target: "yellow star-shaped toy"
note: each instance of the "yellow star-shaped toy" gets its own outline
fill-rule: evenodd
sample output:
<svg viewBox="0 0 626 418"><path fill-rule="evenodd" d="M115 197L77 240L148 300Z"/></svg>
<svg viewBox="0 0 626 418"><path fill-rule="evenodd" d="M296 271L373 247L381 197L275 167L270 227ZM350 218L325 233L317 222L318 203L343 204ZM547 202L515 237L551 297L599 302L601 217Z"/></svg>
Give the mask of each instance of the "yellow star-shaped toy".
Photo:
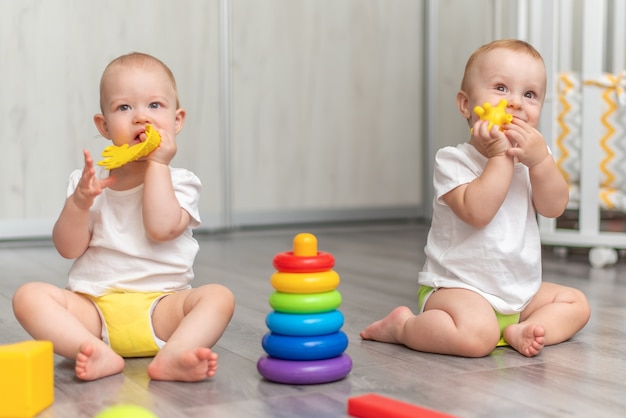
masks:
<svg viewBox="0 0 626 418"><path fill-rule="evenodd" d="M506 99L502 99L495 108L490 103L486 102L481 106L476 106L473 111L479 116L481 120L485 120L489 121L488 130L490 130L495 125L501 126L507 123L511 123L514 115L507 114L505 110L508 103Z"/></svg>
<svg viewBox="0 0 626 418"><path fill-rule="evenodd" d="M106 147L102 153L102 156L106 158L98 163L99 166L103 166L109 170L118 168L132 161L135 161L150 154L153 151L160 146L161 138L158 132L150 125L146 125L146 140L139 144L134 145L131 147L127 144L119 146L112 145Z"/></svg>

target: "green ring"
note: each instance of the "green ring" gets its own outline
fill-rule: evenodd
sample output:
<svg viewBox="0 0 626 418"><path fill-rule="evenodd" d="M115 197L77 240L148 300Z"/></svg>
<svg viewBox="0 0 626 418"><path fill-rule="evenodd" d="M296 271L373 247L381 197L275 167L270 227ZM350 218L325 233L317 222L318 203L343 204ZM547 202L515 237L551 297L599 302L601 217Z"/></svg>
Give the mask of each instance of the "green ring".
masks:
<svg viewBox="0 0 626 418"><path fill-rule="evenodd" d="M327 292L307 294L295 294L276 291L269 297L269 304L275 311L280 312L298 314L315 313L331 311L337 308L341 305L342 299L341 294L336 290L332 290Z"/></svg>

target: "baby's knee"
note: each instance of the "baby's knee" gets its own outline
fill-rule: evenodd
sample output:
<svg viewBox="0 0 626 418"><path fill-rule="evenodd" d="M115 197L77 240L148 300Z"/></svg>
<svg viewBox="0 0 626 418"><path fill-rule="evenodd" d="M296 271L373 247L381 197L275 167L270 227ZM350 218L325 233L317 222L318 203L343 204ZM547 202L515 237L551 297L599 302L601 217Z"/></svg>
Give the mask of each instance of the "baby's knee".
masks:
<svg viewBox="0 0 626 418"><path fill-rule="evenodd" d="M30 282L20 286L14 293L12 299L12 305L15 314L19 321L21 315L30 311L30 307L39 297L42 292L42 283Z"/></svg>
<svg viewBox="0 0 626 418"><path fill-rule="evenodd" d="M235 303L235 297L232 291L228 288L222 285L215 285L218 286L218 291L220 295L220 298L223 302L228 308L230 310L231 314L231 316L234 311Z"/></svg>
<svg viewBox="0 0 626 418"><path fill-rule="evenodd" d="M235 302L235 298L233 292L228 288L227 287L220 284L214 284L213 287L212 292L213 292L219 295L220 299L224 301L228 304L233 304L233 306Z"/></svg>
<svg viewBox="0 0 626 418"><path fill-rule="evenodd" d="M212 303L219 303L225 311L230 311L231 315L234 311L235 301L235 297L232 291L228 288L220 284L208 284L197 289L203 291L203 298L205 298L212 301Z"/></svg>
<svg viewBox="0 0 626 418"><path fill-rule="evenodd" d="M39 293L40 287L40 283L33 282L29 282L20 286L15 292L13 296L13 304L15 305L16 303L20 305L24 302L30 299L35 295Z"/></svg>
<svg viewBox="0 0 626 418"><path fill-rule="evenodd" d="M591 314L591 310L590 305L586 296L582 291L578 289L572 288L571 291L573 300L576 305L579 309L579 313L581 320L583 320L585 325L589 319Z"/></svg>
<svg viewBox="0 0 626 418"><path fill-rule="evenodd" d="M591 310L589 303L585 294L580 290L576 288L563 286L559 288L554 297L551 303L564 304L569 307L569 314L573 321L575 321L581 329L586 324L590 318Z"/></svg>
<svg viewBox="0 0 626 418"><path fill-rule="evenodd" d="M484 357L488 355L495 349L500 338L499 339L499 333L496 337L490 336L489 338L483 339L476 338L472 339L468 339L466 346L465 344L466 356L471 357L477 358Z"/></svg>
<svg viewBox="0 0 626 418"><path fill-rule="evenodd" d="M496 347L500 339L500 330L497 324L493 325L484 324L486 326L474 328L471 333L466 334L464 343L463 344L466 357L484 357L490 354Z"/></svg>

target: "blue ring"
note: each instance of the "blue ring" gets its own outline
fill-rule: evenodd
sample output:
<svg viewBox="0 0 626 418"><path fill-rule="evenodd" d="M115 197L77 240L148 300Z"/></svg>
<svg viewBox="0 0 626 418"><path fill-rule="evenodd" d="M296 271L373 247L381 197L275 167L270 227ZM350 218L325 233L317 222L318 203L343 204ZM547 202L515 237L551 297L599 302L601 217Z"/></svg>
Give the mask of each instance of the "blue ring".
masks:
<svg viewBox="0 0 626 418"><path fill-rule="evenodd" d="M271 356L279 359L290 360L321 360L339 356L348 347L348 339L346 334L342 330L335 333L325 335L304 337L298 336L287 336L278 334L270 333L265 334L262 340L263 349Z"/></svg>
<svg viewBox="0 0 626 418"><path fill-rule="evenodd" d="M334 310L329 312L309 314L290 314L274 311L267 315L266 320L266 325L273 333L291 336L310 336L330 334L339 331L344 323L344 316L339 310Z"/></svg>
<svg viewBox="0 0 626 418"><path fill-rule="evenodd" d="M257 363L257 369L262 376L271 381L287 384L318 384L331 382L342 379L350 373L352 366L352 359L346 354L339 355L341 356L323 360L307 361L295 361L283 360L265 356L260 358Z"/></svg>

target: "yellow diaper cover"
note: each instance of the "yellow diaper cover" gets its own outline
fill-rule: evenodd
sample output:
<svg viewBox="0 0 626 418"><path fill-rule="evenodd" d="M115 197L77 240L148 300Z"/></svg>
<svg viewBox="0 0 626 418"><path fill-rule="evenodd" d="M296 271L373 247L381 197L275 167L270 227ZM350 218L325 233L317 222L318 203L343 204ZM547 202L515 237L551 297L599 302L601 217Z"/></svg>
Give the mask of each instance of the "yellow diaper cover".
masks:
<svg viewBox="0 0 626 418"><path fill-rule="evenodd" d="M510 325L517 324L519 321L520 315L519 313L513 314L504 314L500 313L494 309L499 326L500 330L500 339L496 346L508 346L509 344L504 340L503 333L504 329ZM427 286L421 285L418 290L418 305L420 312L423 312L424 306L427 299L435 290L434 288Z"/></svg>
<svg viewBox="0 0 626 418"><path fill-rule="evenodd" d="M103 340L117 353L123 357L145 357L154 356L165 343L156 337L152 324L151 315L158 301L171 293L152 293L132 292L130 293L114 293L96 297L89 295L84 295L92 300L99 312L103 324L102 333Z"/></svg>

